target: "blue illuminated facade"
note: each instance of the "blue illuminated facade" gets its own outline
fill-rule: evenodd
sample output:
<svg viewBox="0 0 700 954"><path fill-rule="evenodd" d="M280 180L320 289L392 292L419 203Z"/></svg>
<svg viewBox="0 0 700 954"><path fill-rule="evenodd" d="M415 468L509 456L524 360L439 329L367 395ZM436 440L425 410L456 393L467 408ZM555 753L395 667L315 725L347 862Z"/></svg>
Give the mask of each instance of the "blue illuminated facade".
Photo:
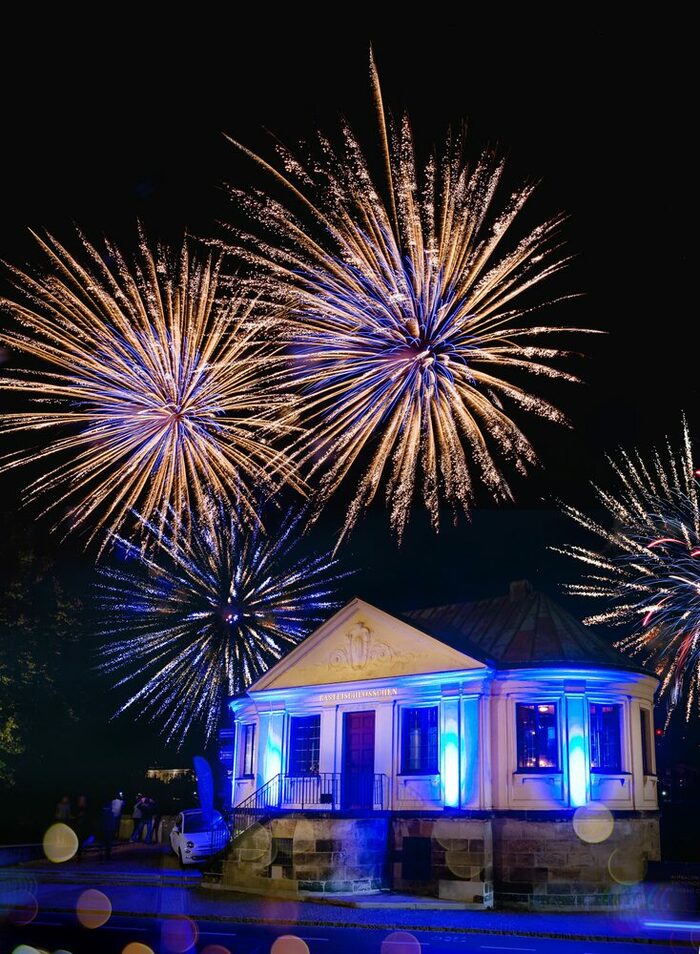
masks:
<svg viewBox="0 0 700 954"><path fill-rule="evenodd" d="M657 808L653 735L642 728L652 724L656 677L635 667L550 600L519 582L506 597L481 603L455 604L395 616L357 599L343 608L231 704L236 729L232 765L232 805L253 805L264 791L268 809L286 820L305 818L328 828L361 817L386 821L392 886L488 906L499 886L512 883L508 859L509 830L521 843L533 818L571 831L573 854L578 846L571 819L575 810L592 803L630 821L654 819ZM254 774L242 771L250 755L239 740L250 739L250 725L255 727ZM450 866L445 860L460 842L464 864ZM546 859L531 866L542 877ZM334 882L314 877L313 884Z"/></svg>

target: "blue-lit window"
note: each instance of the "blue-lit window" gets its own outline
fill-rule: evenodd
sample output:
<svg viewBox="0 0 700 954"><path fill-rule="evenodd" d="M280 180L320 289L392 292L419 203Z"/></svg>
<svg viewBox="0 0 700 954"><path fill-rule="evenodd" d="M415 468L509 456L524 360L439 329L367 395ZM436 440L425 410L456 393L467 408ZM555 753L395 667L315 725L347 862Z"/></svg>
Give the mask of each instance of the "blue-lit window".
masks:
<svg viewBox="0 0 700 954"><path fill-rule="evenodd" d="M553 703L517 703L516 708L518 772L544 772L559 771L559 755L557 705Z"/></svg>
<svg viewBox="0 0 700 954"><path fill-rule="evenodd" d="M255 724L244 724L242 727L242 768L241 777L251 777L255 774L254 769L254 756L255 728Z"/></svg>
<svg viewBox="0 0 700 954"><path fill-rule="evenodd" d="M402 751L401 774L438 774L438 707L422 707L420 708L407 708L402 710L401 752Z"/></svg>
<svg viewBox="0 0 700 954"><path fill-rule="evenodd" d="M317 774L319 770L320 746L320 714L306 717L295 717L291 718L290 739L289 775L300 776Z"/></svg>
<svg viewBox="0 0 700 954"><path fill-rule="evenodd" d="M591 703L590 708L590 749L591 757L590 766L592 772L603 773L616 773L621 771L621 731L620 727L621 713L621 707L617 704Z"/></svg>

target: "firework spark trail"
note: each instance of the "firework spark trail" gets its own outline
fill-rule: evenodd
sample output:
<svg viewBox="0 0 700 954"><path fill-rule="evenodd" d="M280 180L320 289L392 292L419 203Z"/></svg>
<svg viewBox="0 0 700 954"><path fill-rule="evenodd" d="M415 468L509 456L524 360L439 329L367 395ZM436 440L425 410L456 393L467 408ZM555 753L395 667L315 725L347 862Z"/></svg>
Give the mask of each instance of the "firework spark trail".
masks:
<svg viewBox="0 0 700 954"><path fill-rule="evenodd" d="M227 698L245 688L302 639L339 604L334 594L341 576L335 559L328 554L306 555L298 550L306 515L289 512L274 535L267 536L259 525L245 527L221 504L208 504L209 515L202 515L189 537L179 534L170 514L162 527L145 522L154 544L143 553L123 538L118 541L135 560L134 569L101 566L100 604L109 623L103 630L103 669L119 676L116 686L138 687L120 708L120 713L134 707L154 719L168 739L180 743L193 726L201 724L208 739L213 738Z"/></svg>
<svg viewBox="0 0 700 954"><path fill-rule="evenodd" d="M340 538L349 532L383 485L395 533L403 535L414 497L420 492L436 529L440 502L445 499L455 511L468 513L473 502L475 472L497 500L512 495L500 467L505 459L521 474L536 461L535 451L504 405L564 424L564 415L544 399L503 378L503 372L524 372L572 381L577 379L549 363L569 353L540 343L544 335L577 329L519 326L531 308L515 304L517 298L560 270L568 260L557 253L559 215L503 249L511 228L533 190L526 184L497 212L494 204L504 164L486 153L472 170L463 159L463 137L448 140L443 156L431 159L421 174L418 168L408 119L388 129L376 70L372 63L372 79L384 158L388 204L383 200L359 144L346 124L339 153L321 136L321 158L308 166L280 148L283 171L235 143L282 184L312 219L312 228L284 204L262 193L247 194L232 188L234 197L274 239L237 232L238 252L257 268L256 281L288 307L287 342L291 354L290 377L303 395L305 422L313 439L296 448L320 483L320 501L326 500L355 471L361 476Z"/></svg>
<svg viewBox="0 0 700 954"><path fill-rule="evenodd" d="M45 369L4 371L0 389L29 398L29 409L0 415L0 435L27 431L52 438L38 449L13 452L0 460L0 471L34 463L51 465L26 488L26 500L43 499L47 511L68 508L58 522L69 528L90 528L88 541L104 530L103 545L136 508L149 519L169 505L182 522L206 491L238 494L245 518L255 519L250 487L288 481L300 488L292 462L271 444L269 439L290 434L290 397L279 392L279 355L264 340L272 336L274 317L218 286L219 261L192 259L185 247L178 258L159 248L153 253L142 238L139 259L132 268L113 245L107 243L105 259L83 238L84 264L51 237L38 242L50 259L51 270L37 278L12 268L19 300L1 303L25 330L5 330L0 337L7 346L39 360Z"/></svg>
<svg viewBox="0 0 700 954"><path fill-rule="evenodd" d="M646 461L637 451L620 453L619 459L609 459L613 473L614 491L594 485L595 495L612 522L609 526L568 505L564 510L579 526L593 534L599 540L599 549L572 545L554 549L574 559L584 567L581 581L566 585L568 593L597 600L603 608L584 622L631 627L630 633L616 643L620 648L650 664L661 678L661 692L667 699L669 717L686 692L686 717L690 716L694 703L700 703L700 510L697 479L689 430L684 420L682 445L678 453L668 443L662 450L654 449Z"/></svg>

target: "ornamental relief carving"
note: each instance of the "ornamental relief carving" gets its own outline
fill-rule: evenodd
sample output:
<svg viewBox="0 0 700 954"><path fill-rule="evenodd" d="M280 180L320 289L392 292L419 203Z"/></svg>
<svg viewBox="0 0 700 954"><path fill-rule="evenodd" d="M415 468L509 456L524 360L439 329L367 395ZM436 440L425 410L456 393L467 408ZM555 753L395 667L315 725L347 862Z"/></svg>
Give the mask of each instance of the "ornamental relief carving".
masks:
<svg viewBox="0 0 700 954"><path fill-rule="evenodd" d="M416 655L411 652L397 652L387 643L376 638L371 629L364 622L356 622L344 636L342 645L331 652L328 657L328 669L333 673L343 670L349 670L354 673L368 673L375 669L396 666L401 667L412 662Z"/></svg>

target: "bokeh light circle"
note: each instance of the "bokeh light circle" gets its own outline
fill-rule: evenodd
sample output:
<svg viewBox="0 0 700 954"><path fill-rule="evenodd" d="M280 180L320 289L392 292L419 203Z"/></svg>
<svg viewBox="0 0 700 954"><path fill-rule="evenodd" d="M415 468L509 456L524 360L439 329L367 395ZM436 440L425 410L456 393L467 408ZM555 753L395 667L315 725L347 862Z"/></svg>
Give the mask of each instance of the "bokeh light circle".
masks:
<svg viewBox="0 0 700 954"><path fill-rule="evenodd" d="M77 835L70 826L63 823L55 823L48 828L43 839L43 848L45 856L53 863L63 863L73 858L77 851L79 846Z"/></svg>
<svg viewBox="0 0 700 954"><path fill-rule="evenodd" d="M457 878L464 879L471 879L474 873L474 869L479 870L480 866L471 864L465 860L465 849L459 849L455 850L447 850L445 853L445 865Z"/></svg>
<svg viewBox="0 0 700 954"><path fill-rule="evenodd" d="M298 937L291 935L285 935L276 939L272 945L270 950L270 954L310 954L310 949L304 940Z"/></svg>
<svg viewBox="0 0 700 954"><path fill-rule="evenodd" d="M194 921L187 917L178 915L163 921L161 932L161 940L164 949L172 954L185 954L193 948L197 942L199 936L197 926Z"/></svg>
<svg viewBox="0 0 700 954"><path fill-rule="evenodd" d="M700 931L692 930L688 931L674 930L670 930L665 939L664 951L670 954L692 954L696 949L700 951Z"/></svg>
<svg viewBox="0 0 700 954"><path fill-rule="evenodd" d="M383 941L381 947L381 954L420 954L422 948L420 943L417 938L408 932L399 931L390 933Z"/></svg>
<svg viewBox="0 0 700 954"><path fill-rule="evenodd" d="M258 823L254 823L246 832L244 838L241 843L240 850L243 858L248 861L254 861L264 865L270 864L273 860L272 843L271 831Z"/></svg>
<svg viewBox="0 0 700 954"><path fill-rule="evenodd" d="M29 924L36 918L38 911L38 901L32 892L21 889L6 894L2 900L2 912L5 920L16 926L24 926Z"/></svg>
<svg viewBox="0 0 700 954"><path fill-rule="evenodd" d="M466 839L458 837L458 830L452 821L448 820L438 820L433 827L432 832L432 838L447 850L457 850L461 848L468 850L465 844Z"/></svg>
<svg viewBox="0 0 700 954"><path fill-rule="evenodd" d="M39 950L29 945L21 944L14 948L11 954L40 954Z"/></svg>
<svg viewBox="0 0 700 954"><path fill-rule="evenodd" d="M612 814L608 808L600 803L592 802L575 810L573 821L573 825L575 832L579 839L587 843L595 844L603 842L612 834L614 827L614 820Z"/></svg>
<svg viewBox="0 0 700 954"><path fill-rule="evenodd" d="M122 954L154 954L154 951L149 946L139 942L129 942L123 949Z"/></svg>
<svg viewBox="0 0 700 954"><path fill-rule="evenodd" d="M624 847L615 849L608 858L608 870L612 878L620 885L633 885L642 882L646 876L647 862L640 851L633 848Z"/></svg>
<svg viewBox="0 0 700 954"><path fill-rule="evenodd" d="M112 908L109 898L102 892L96 889L87 889L79 896L76 906L76 913L78 920L83 927L90 929L96 929L104 925L111 918Z"/></svg>

